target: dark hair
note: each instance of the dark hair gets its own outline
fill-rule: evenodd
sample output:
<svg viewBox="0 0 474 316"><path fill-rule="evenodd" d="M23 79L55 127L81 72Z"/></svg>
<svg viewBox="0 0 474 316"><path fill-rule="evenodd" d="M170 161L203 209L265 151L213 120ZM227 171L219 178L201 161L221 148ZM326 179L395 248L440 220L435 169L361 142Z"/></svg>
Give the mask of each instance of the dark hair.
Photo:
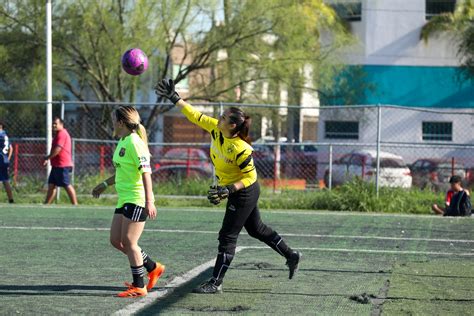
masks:
<svg viewBox="0 0 474 316"><path fill-rule="evenodd" d="M458 175L454 175L449 179L449 183L460 183L462 182L462 178Z"/></svg>
<svg viewBox="0 0 474 316"><path fill-rule="evenodd" d="M64 125L64 120L60 117L57 116L53 118L53 122L57 120L59 120L62 125Z"/></svg>
<svg viewBox="0 0 474 316"><path fill-rule="evenodd" d="M0 121L0 125L3 130L5 127L4 123L2 122L4 121Z"/></svg>
<svg viewBox="0 0 474 316"><path fill-rule="evenodd" d="M236 107L231 107L229 110L230 113L229 118L230 123L235 124L236 124L236 128L232 131L232 135L237 133L240 138L245 141L249 144L251 144L251 140L249 136L250 124L251 126L251 120L250 116L246 115L242 110Z"/></svg>

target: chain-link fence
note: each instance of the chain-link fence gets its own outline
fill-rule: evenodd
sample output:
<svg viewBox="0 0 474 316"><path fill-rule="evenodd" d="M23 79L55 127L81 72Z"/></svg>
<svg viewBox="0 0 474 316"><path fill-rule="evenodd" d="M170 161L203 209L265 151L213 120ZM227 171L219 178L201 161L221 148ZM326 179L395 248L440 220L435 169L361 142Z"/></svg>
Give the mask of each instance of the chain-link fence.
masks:
<svg viewBox="0 0 474 316"><path fill-rule="evenodd" d="M355 177L374 182L381 186L442 190L446 188L448 178L454 174L462 175L466 186L474 187L474 109L450 109L416 108L393 106L343 106L313 107L212 103L194 104L203 113L216 117L228 106L238 106L252 117L252 132L255 162L261 183L275 189L285 187L298 189L331 188L344 183ZM136 104L148 132L154 172L153 178L157 181L169 181L198 178L211 182L213 174L212 165L209 159L209 134L188 122L177 109L158 115L153 115L154 104ZM89 177L109 174L114 170L111 161L116 142L112 136L111 112L119 104L86 102L53 102L53 116L63 116L66 128L73 139L74 176L76 181ZM45 103L1 101L0 106L0 117L13 144L13 157L11 163L11 175L15 184L29 177L45 177L45 170L42 164L46 149L45 141L46 125Z"/></svg>

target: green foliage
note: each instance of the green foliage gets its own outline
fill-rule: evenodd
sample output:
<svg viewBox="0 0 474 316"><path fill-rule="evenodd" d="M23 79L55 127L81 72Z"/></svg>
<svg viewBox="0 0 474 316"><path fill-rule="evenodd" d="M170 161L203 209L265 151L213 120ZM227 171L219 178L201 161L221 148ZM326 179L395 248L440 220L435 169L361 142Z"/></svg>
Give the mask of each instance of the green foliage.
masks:
<svg viewBox="0 0 474 316"><path fill-rule="evenodd" d="M224 1L224 21L216 21L221 16L219 0L170 1L125 0L81 1L60 0L53 2L53 69L55 98L84 100L115 101L136 101L140 98L149 102L149 93L154 82L163 77L173 77L177 82L190 77L193 83L188 99L219 101L264 102L279 103L280 89L290 90L289 104L299 104L302 91L319 91L339 71L332 65L338 62L332 51L350 43L351 35L332 9L321 0L308 0L297 2L288 0ZM13 6L8 2L0 6L0 23L5 26L0 31L0 71L0 99L35 99L44 97L45 49L45 4L37 0L17 0ZM139 78L126 75L121 69L120 58L123 52L132 47L140 47L149 57L149 70ZM99 114L86 104L82 104L85 115L101 126L110 125L109 119L110 106L102 106ZM156 115L151 115L145 123L147 128L154 126ZM322 33L331 33L331 42L322 44ZM178 73L172 73L172 64L180 65ZM307 68L312 70L311 78L306 78ZM236 88L241 90L241 97L237 99Z"/></svg>
<svg viewBox="0 0 474 316"><path fill-rule="evenodd" d="M423 26L420 36L421 39L427 42L431 36L444 32L448 32L455 40L458 45L457 53L461 64L460 78L467 80L474 80L474 0L463 0L457 2L455 11L452 13L445 13L434 17Z"/></svg>
<svg viewBox="0 0 474 316"><path fill-rule="evenodd" d="M442 193L436 194L429 191L420 191L417 189L407 190L399 188L393 188L381 187L379 193L379 198L376 197L376 192L375 185L356 179L351 182L330 191L328 190L304 192L298 191L283 191L279 197L268 193L262 196L260 202L261 208L280 209L306 209L325 210L344 211L367 212L406 213L429 214L433 203L443 204L443 198Z"/></svg>
<svg viewBox="0 0 474 316"><path fill-rule="evenodd" d="M259 204L261 209L294 209L369 212L400 213L429 214L433 203L443 205L443 193L434 193L430 191L421 191L417 189L405 190L407 189L382 187L377 198L374 184L356 179L332 190L321 190L305 191L285 190L279 193L275 193L270 189L263 186ZM187 206L206 207L212 207L205 196L210 184L209 182L200 180L184 180L154 183L154 191L157 198L157 206L164 206L183 207ZM113 188L109 188L100 199L91 198L91 192L94 186L101 182L110 175L98 176L79 177L75 178L75 188L78 195L80 204L93 205L114 205L116 201L116 194ZM45 195L44 178L24 178L21 183L15 187L15 200L22 203L42 203ZM66 193L62 191L60 202L68 205L69 201ZM6 201L6 196L1 199Z"/></svg>

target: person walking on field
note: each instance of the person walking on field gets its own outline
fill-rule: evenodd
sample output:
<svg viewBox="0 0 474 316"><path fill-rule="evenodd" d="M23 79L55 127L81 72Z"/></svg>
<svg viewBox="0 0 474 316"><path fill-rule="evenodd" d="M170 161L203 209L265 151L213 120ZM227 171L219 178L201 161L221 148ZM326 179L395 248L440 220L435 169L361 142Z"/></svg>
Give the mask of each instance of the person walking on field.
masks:
<svg viewBox="0 0 474 316"><path fill-rule="evenodd" d="M47 166L49 160L52 167L48 181L48 190L44 204L50 204L52 203L56 193L56 187L64 187L72 204L77 205L78 204L75 190L70 181L70 176L73 167L72 154L72 144L70 135L64 126L64 121L58 117L53 118L53 130L56 134L53 140L50 154L46 156L43 165Z"/></svg>
<svg viewBox="0 0 474 316"><path fill-rule="evenodd" d="M9 177L8 170L10 161L13 153L11 144L7 135L4 129L4 123L0 121L0 146L1 150L0 155L0 180L3 184L8 198L9 203L14 203L13 195L11 187L9 181Z"/></svg>
<svg viewBox="0 0 474 316"><path fill-rule="evenodd" d="M250 143L249 134L251 119L240 108L232 107L226 110L219 119L209 117L199 112L191 105L182 100L174 88L173 80L164 79L156 85L155 90L157 95L168 98L172 103L178 106L187 119L210 133L211 137L210 156L215 169L218 186L212 186L208 192L208 198L210 202L216 205L227 199L226 209L222 225L219 234L218 252L212 276L208 281L202 284L192 291L196 293L210 294L222 292L222 285L225 274L233 259L238 237L244 226L249 235L265 243L279 254L286 258L286 263L289 269L289 276L291 280L297 270L301 256L300 252L292 250L277 232L262 222L258 206L260 191L252 155L253 150Z"/></svg>
<svg viewBox="0 0 474 316"><path fill-rule="evenodd" d="M144 229L147 217L154 219L157 214L152 186L150 160L146 130L140 123L140 116L134 107L128 106L122 106L115 111L113 116L115 136L121 138L113 155L113 162L116 171L114 175L96 186L92 191L92 195L97 198L109 186L114 184L118 195L118 200L110 231L110 243L117 249L127 255L130 265L133 279L132 283L125 283L127 290L119 293L118 297L136 297L145 296L155 285L165 270L165 266L153 261L138 245L138 241ZM145 288L144 277L145 269L148 273L148 283Z"/></svg>

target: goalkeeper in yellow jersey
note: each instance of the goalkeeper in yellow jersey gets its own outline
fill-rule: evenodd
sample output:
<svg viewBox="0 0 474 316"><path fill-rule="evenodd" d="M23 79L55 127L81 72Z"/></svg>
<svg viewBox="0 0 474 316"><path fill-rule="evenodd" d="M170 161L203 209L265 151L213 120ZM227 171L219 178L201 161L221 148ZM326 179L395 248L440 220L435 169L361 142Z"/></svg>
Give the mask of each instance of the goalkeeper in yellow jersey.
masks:
<svg viewBox="0 0 474 316"><path fill-rule="evenodd" d="M292 279L301 258L301 254L287 246L285 242L277 232L262 222L258 206L260 191L252 155L253 150L250 144L249 131L251 120L243 111L235 107L227 108L218 120L201 113L180 98L174 88L174 82L170 79L164 79L154 88L157 95L168 98L171 102L177 105L188 120L209 132L211 136L210 156L215 169L218 185L212 186L208 193L208 198L212 204L218 204L227 198L226 211L218 238L219 242L218 251L212 278L195 289L194 293L204 293L209 294L221 292L224 276L234 257L238 235L244 226L249 235L265 243L286 259L286 263L289 269L289 278Z"/></svg>
<svg viewBox="0 0 474 316"><path fill-rule="evenodd" d="M97 198L109 186L114 184L118 195L118 200L110 231L110 242L117 249L127 255L130 264L133 279L133 283L126 283L127 289L117 295L121 297L137 297L144 296L151 290L165 270L165 266L153 261L138 245L138 241L143 231L147 217L154 219L157 213L152 188L150 161L150 154L148 148L146 130L140 123L140 116L134 107L128 106L122 106L113 112L114 135L120 138L113 156L113 163L116 170L114 175L95 187L92 192L93 196ZM145 271L148 272L148 283L145 287L144 280Z"/></svg>

